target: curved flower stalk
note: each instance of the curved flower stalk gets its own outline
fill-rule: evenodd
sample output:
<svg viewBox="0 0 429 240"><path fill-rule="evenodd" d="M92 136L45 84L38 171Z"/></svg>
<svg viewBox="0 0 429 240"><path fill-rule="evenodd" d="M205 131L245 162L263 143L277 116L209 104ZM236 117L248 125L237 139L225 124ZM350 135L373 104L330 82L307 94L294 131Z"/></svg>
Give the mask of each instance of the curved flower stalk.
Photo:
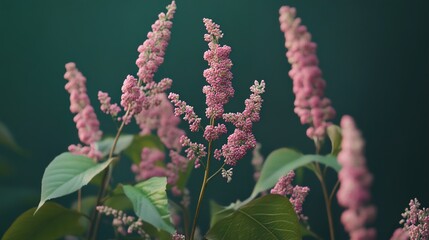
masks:
<svg viewBox="0 0 429 240"><path fill-rule="evenodd" d="M288 174L280 178L273 189L271 190L270 194L276 194L284 196L289 196L289 200L294 208L299 220L306 222L309 218L302 213L303 209L302 206L308 193L309 193L310 189L309 187L295 186L292 185L292 181L294 180L295 175L295 171L290 171Z"/></svg>
<svg viewBox="0 0 429 240"><path fill-rule="evenodd" d="M305 26L301 25L301 19L296 17L296 9L286 6L282 6L279 11L280 15L279 20L281 25L280 27L285 37L285 46L288 50L286 56L292 67L289 74L293 81L293 91L295 95L295 112L299 117L302 124L309 124L310 126L307 130L307 137L321 142L325 138L326 127L330 125L329 120L335 117L335 111L331 105L331 101L323 95L326 84L322 77L322 73L318 65L318 59L316 53L316 43L311 41L311 35Z"/></svg>
<svg viewBox="0 0 429 240"><path fill-rule="evenodd" d="M205 70L203 74L206 80L209 85L203 86L203 92L206 96L206 109L205 114L210 123L204 128L201 127L201 120L195 112L193 107L181 100L178 94L170 93L168 97L175 107L174 112L176 116L184 115L184 119L189 123L191 132L197 132L200 128L204 129L203 137L208 141L207 147L202 144L193 142L186 136L181 137L182 146L186 147L187 158L194 161L196 169L204 164L205 170L204 177L198 201L192 228L190 239L194 239L199 211L208 181L214 176L222 171L222 175L228 182L232 180L232 168L228 170L224 169L223 165L209 178L210 162L213 157L219 160L224 159L224 164L235 165L239 159L243 158L247 151L253 149L256 145L256 141L252 131L252 126L253 122L259 121L259 115L262 104L262 99L260 95L265 92L265 82L262 80L261 82L255 81L254 85L250 88L252 92L249 99L245 100L245 110L241 113L224 113L224 106L234 96L234 90L232 87L232 74L230 70L232 66L232 61L228 58L232 48L228 46L219 44L219 40L224 36L219 26L210 19L203 19L207 32L204 36L204 40L208 43L209 50L204 53L204 59L208 62L209 68ZM227 133L226 124L215 122L220 119L232 123L235 127L235 131L227 138L227 143L223 145L221 149L212 150L213 141L219 139L222 135ZM205 164L201 160L207 156Z"/></svg>
<svg viewBox="0 0 429 240"><path fill-rule="evenodd" d="M69 82L65 85L65 89L70 93L70 111L77 114L73 119L76 124L80 141L87 146L82 146L81 144L71 145L68 148L70 152L87 156L96 160L101 159L101 154L95 147L95 142L101 139L102 133L99 128L99 122L92 106L91 106L86 87L86 79L76 67L75 63L70 62L65 65L66 71L64 78Z"/></svg>
<svg viewBox="0 0 429 240"><path fill-rule="evenodd" d="M376 239L376 230L373 228L368 228L365 226L376 218L376 207L370 204L370 188L372 181L372 176L369 172L366 166L366 161L363 153L364 149L364 141L359 130L356 127L353 119L349 116L343 116L341 120L341 125L343 138L341 146L342 148L338 156L338 162L343 166L339 173L340 187L337 193L338 204L348 209L342 212L341 221L345 229L350 235L350 239L355 240L367 240Z"/></svg>
<svg viewBox="0 0 429 240"><path fill-rule="evenodd" d="M404 213L401 214L403 218L399 223L404 225L403 230L406 233L402 233L403 239L409 239L404 237L407 236L411 240L429 240L429 208L424 208L420 209L420 203L416 198L410 200L409 204L409 208L406 208Z"/></svg>

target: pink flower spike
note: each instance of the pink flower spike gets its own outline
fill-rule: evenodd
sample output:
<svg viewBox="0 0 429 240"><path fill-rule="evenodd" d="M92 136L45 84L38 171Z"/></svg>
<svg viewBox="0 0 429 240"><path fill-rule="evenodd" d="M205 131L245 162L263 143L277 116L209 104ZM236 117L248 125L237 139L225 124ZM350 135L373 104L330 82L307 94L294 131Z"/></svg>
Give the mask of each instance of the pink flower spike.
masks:
<svg viewBox="0 0 429 240"><path fill-rule="evenodd" d="M173 19L176 8L175 1L172 1L170 5L167 6L167 14L161 13L158 16L159 19L152 25L152 31L147 34L148 39L144 43L138 47L139 56L137 60L136 59L136 64L139 68L137 75L142 82L146 84L153 82L153 78L155 73L163 62L165 53L168 43L170 39L172 23L171 20Z"/></svg>
<svg viewBox="0 0 429 240"><path fill-rule="evenodd" d="M241 113L229 113L223 114L223 119L227 122L231 122L236 128L232 134L228 138L227 143L222 146L222 154L225 159L225 163L232 166L236 165L237 161L244 157L248 150L253 149L256 145L256 140L252 132L252 128L253 122L259 121L259 116L261 109L263 101L260 94L264 93L265 89L265 83L263 79L261 82L255 81L253 86L250 89L252 93L249 98L245 100L245 110Z"/></svg>
<svg viewBox="0 0 429 240"><path fill-rule="evenodd" d="M204 54L204 59L207 61L210 68L206 69L203 74L209 84L203 87L203 92L206 96L206 105L207 103L206 114L207 118L220 118L224 112L224 106L234 95L234 90L232 86L232 72L231 74L232 61L228 58L231 51L230 47L225 45L221 47L218 43L218 40L223 36L217 24L213 23L211 19L205 19L204 20L208 34L204 35L209 44L209 49Z"/></svg>
<svg viewBox="0 0 429 240"><path fill-rule="evenodd" d="M335 111L331 106L330 100L324 96L325 82L322 77L322 73L318 66L318 60L316 54L316 44L311 41L311 35L307 30L305 26L301 25L301 19L296 17L296 9L286 6L282 6L279 11L280 15L279 19L280 23L280 30L284 33L285 41L285 46L288 50L286 55L290 64L293 66L288 75L292 78L293 84L293 91L295 95L295 113L299 116L301 123L310 125L306 133L308 137L319 141L324 139L327 127L331 124L327 121L335 117Z"/></svg>
<svg viewBox="0 0 429 240"><path fill-rule="evenodd" d="M376 238L376 231L365 226L374 220L376 215L376 209L374 205L369 204L370 198L370 188L372 180L372 176L366 167L365 158L363 153L364 149L364 141L359 130L356 127L353 118L349 116L343 116L341 120L342 137L341 151L338 155L338 161L342 167L338 175L341 184L337 194L337 198L339 205L348 208L342 214L341 221L345 229L349 234L351 239L366 239L370 240Z"/></svg>
<svg viewBox="0 0 429 240"><path fill-rule="evenodd" d="M198 116L194 111L193 107L188 105L187 104L186 102L179 99L179 95L174 93L170 93L168 97L171 102L175 107L175 108L174 112L175 116L179 116L183 114L186 115L182 118L186 121L188 121L189 125L191 131L194 132L198 131L200 126L201 120Z"/></svg>
<svg viewBox="0 0 429 240"><path fill-rule="evenodd" d="M68 81L64 88L70 93L70 111L77 114L73 119L76 124L80 141L89 146L73 145L69 146L69 151L76 154L85 155L96 160L101 159L101 153L95 149L95 142L101 139L102 133L99 128L99 122L92 106L91 106L86 87L86 79L76 67L75 63L66 63L66 72L63 77Z"/></svg>

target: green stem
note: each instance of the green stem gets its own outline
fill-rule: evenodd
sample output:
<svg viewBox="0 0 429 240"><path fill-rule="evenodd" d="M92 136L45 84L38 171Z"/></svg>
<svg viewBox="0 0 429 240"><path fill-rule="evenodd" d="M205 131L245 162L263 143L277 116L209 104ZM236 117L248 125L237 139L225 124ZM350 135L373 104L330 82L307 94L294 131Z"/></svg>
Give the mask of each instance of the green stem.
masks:
<svg viewBox="0 0 429 240"><path fill-rule="evenodd" d="M109 184L112 171L113 168L111 164L103 172L103 176L102 181L101 188L98 195L96 203L96 206L99 206L101 204L107 188ZM97 236L101 214L95 209L93 212L92 216L89 230L88 235L88 239L90 239L95 240ZM125 126L125 122L123 120L118 130L116 135L112 146L109 153L108 159L112 159L118 141L124 126ZM128 116L130 107L128 107L128 111L125 113L124 118Z"/></svg>
<svg viewBox="0 0 429 240"><path fill-rule="evenodd" d="M207 179L207 183L208 182L214 177L222 170L225 165L225 163L223 163L223 165L213 174Z"/></svg>
<svg viewBox="0 0 429 240"><path fill-rule="evenodd" d="M330 238L331 240L335 240L335 236L333 222L332 214L330 196L329 198L328 194L325 181L323 175L322 171L321 171L319 163L315 163L315 168L317 172L316 176L317 176L321 184L322 188L323 196L324 198L327 215L329 226Z"/></svg>
<svg viewBox="0 0 429 240"><path fill-rule="evenodd" d="M209 177L210 164L211 156L212 141L209 141L208 146L207 160L205 170L203 181L196 209L192 227L190 238L190 240L194 240L194 236L196 228L198 218L202 201L205 192ZM214 126L214 119L213 116L210 120L210 125Z"/></svg>

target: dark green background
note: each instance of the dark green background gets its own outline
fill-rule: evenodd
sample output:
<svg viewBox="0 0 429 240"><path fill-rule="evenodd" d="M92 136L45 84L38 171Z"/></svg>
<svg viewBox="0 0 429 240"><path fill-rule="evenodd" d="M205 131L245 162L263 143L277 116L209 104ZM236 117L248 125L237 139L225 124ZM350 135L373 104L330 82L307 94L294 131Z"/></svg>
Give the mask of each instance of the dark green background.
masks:
<svg viewBox="0 0 429 240"><path fill-rule="evenodd" d="M318 44L318 53L321 68L328 85L326 95L330 97L339 116L334 121L338 123L341 115L352 114L366 139L369 169L374 173L373 198L378 208L377 227L380 239L387 239L398 225L400 214L407 205L410 198L418 197L424 206L429 207L428 153L429 143L428 115L429 107L428 81L429 76L429 1L393 1L389 0L363 1L278 1L220 0L216 1L198 0L178 0L171 42L168 48L165 62L155 78L170 77L174 80L173 91L177 92L203 116L204 98L201 89L205 83L202 72L207 66L201 55L208 48L203 40L204 29L202 17L212 18L222 26L225 36L222 42L231 46L236 96L226 108L230 111L240 111L254 79L265 79L267 86L261 122L254 127L257 138L262 143L264 155L279 147L288 146L301 149L308 153L313 152L312 142L305 137L305 127L301 126L293 111L292 83L287 74L290 67L285 58L284 39L278 25L278 8L285 4L295 6ZM152 23L168 1L142 0L114 1L54 0L38 1L0 0L0 120L9 126L19 144L30 152L29 157L20 157L7 152L1 152L16 166L11 176L0 178L2 189L15 186L33 189L38 195L43 171L52 158L66 150L69 144L78 142L75 126L68 109L69 103L68 95L64 88L64 63L73 60L88 79L88 93L97 108L96 94L98 90L108 91L114 100L119 100L122 82L126 75L136 73L137 46L144 41ZM225 204L248 196L253 186L249 158L245 158L235 169L234 181L228 185L222 182L209 188L208 197ZM308 183L312 189L310 198L304 206L314 229L327 237L326 223L319 186L311 176ZM0 233L26 208L36 205L37 199L29 204L20 204L21 199L13 199L14 206L6 205L8 196L14 196L3 190L0 199ZM114 127L106 116L100 115L103 131L112 133ZM201 174L195 174L191 181L195 201ZM339 220L340 209L335 209L337 232L343 235ZM131 173L125 170L115 173L129 179ZM202 217L208 219L208 213L204 211ZM126 130L131 132L137 128L131 127Z"/></svg>

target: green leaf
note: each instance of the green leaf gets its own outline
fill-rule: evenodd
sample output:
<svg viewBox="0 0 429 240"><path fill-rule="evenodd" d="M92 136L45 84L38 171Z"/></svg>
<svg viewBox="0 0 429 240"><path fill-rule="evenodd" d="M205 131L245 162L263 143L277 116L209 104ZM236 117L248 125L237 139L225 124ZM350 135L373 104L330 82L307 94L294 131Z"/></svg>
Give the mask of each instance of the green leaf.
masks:
<svg viewBox="0 0 429 240"><path fill-rule="evenodd" d="M167 197L166 188L167 182L166 177L153 177L145 181L141 182L134 186L126 185L123 186L124 193L131 201L133 205L136 215L144 221L151 224L158 229L163 230L169 233L173 233L175 230L172 226L170 222L170 216L168 208L168 201Z"/></svg>
<svg viewBox="0 0 429 240"><path fill-rule="evenodd" d="M17 218L3 236L2 240L16 240L20 239L43 240L54 240L67 235L80 235L84 233L84 225L89 222L83 215L71 210L67 209L56 203L49 202L39 209L37 214L34 215L36 208L29 209Z"/></svg>
<svg viewBox="0 0 429 240"><path fill-rule="evenodd" d="M217 222L233 213L234 211L235 210L231 207L225 207L220 205L213 201L210 201L210 215L211 213L210 227L213 227Z"/></svg>
<svg viewBox="0 0 429 240"><path fill-rule="evenodd" d="M118 154L120 153L129 147L133 141L134 137L133 135L129 134L122 134L119 138L115 148L114 154ZM108 156L109 153L112 146L114 142L115 137L108 137L96 143L96 148L101 152L103 157Z"/></svg>
<svg viewBox="0 0 429 240"><path fill-rule="evenodd" d="M335 125L330 125L327 129L327 134L331 142L331 149L332 147L331 153L332 155L337 156L338 154L341 149L341 145L342 137L341 129L339 126Z"/></svg>
<svg viewBox="0 0 429 240"><path fill-rule="evenodd" d="M59 155L51 162L45 170L42 180L41 199L37 209L39 209L47 200L63 196L74 192L86 185L99 173L105 169L110 164L113 158L101 163L95 163L93 159L79 155L75 155L67 152Z"/></svg>
<svg viewBox="0 0 429 240"><path fill-rule="evenodd" d="M325 156L319 155L304 155L294 150L286 148L281 148L272 152L267 158L263 166L261 171L261 175L256 184L250 198L252 199L258 195L261 192L273 187L281 176L286 175L290 171L307 165L312 162L318 162L332 168L338 172L341 167L338 163L335 156L329 155Z"/></svg>
<svg viewBox="0 0 429 240"><path fill-rule="evenodd" d="M289 200L284 196L270 194L263 197L256 199L241 207L228 216L219 221L210 229L205 237L209 240L216 240L220 239L229 240L258 240L262 239L267 240L300 240L301 238L300 226L295 212Z"/></svg>
<svg viewBox="0 0 429 240"><path fill-rule="evenodd" d="M146 147L151 148L156 148L162 151L165 151L165 148L158 136L152 135L145 135L143 136L138 135L134 136L133 141L125 151L125 153L135 164L139 164L141 160L141 153L142 149Z"/></svg>

